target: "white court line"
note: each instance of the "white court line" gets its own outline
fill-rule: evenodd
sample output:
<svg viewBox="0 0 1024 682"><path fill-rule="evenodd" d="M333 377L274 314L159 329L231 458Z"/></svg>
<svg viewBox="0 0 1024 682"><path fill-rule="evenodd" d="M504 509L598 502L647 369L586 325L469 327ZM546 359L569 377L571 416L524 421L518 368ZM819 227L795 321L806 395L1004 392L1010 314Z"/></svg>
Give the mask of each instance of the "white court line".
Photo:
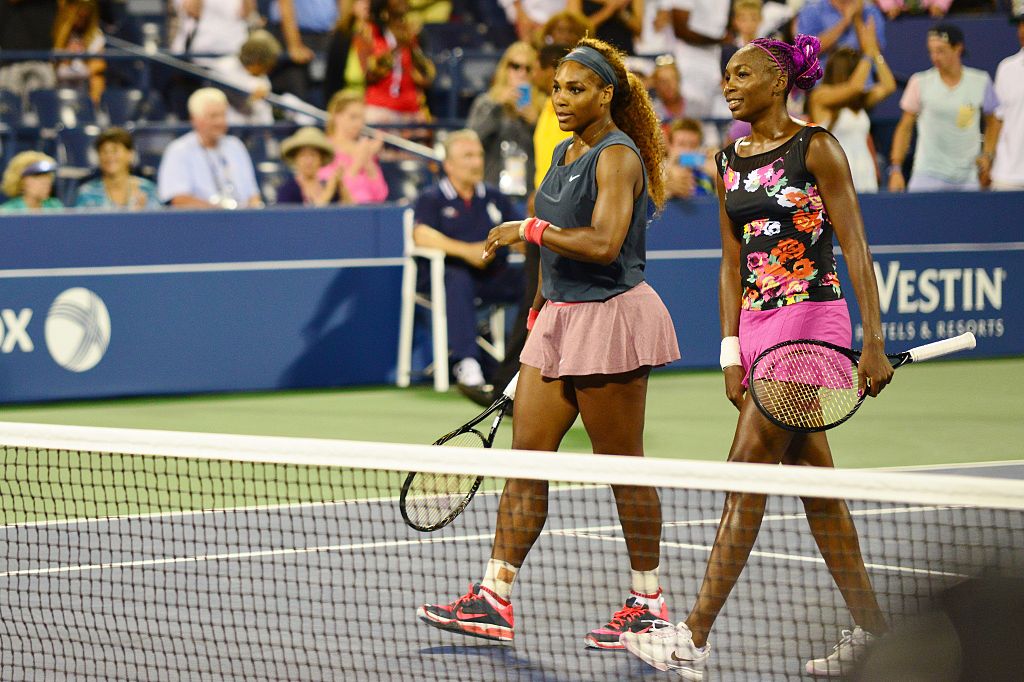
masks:
<svg viewBox="0 0 1024 682"><path fill-rule="evenodd" d="M443 538L407 540L394 540L298 548L251 551L177 557L166 557L154 559L65 566L48 567L0 572L0 578L20 576L84 572L88 571L129 568L237 559L242 559L333 552L355 551L374 548L437 544L455 539L462 541L474 541L493 538L492 533L473 536L464 536L457 538Z"/></svg>
<svg viewBox="0 0 1024 682"><path fill-rule="evenodd" d="M942 506L918 506L872 509L850 510L851 516L878 516L952 510L962 508L955 505L944 505ZM669 521L663 522L663 527L689 527L703 525L717 525L721 522L719 517L681 521ZM778 521L804 520L807 516L803 513L794 513L790 514L765 514L762 523ZM613 531L620 529L620 525L609 525L589 528L585 530L596 532ZM550 531L555 534L560 531Z"/></svg>
<svg viewBox="0 0 1024 682"><path fill-rule="evenodd" d="M992 460L992 461L937 464L912 465L889 467L880 467L872 469L878 471L927 471L932 470L937 471L948 470L977 469L1001 467L1020 467L1024 468L1024 460Z"/></svg>
<svg viewBox="0 0 1024 682"><path fill-rule="evenodd" d="M864 562L865 568L890 572L954 578L965 578L969 576L956 573ZM825 564L824 559L819 556L811 556L756 550L752 550L749 556L789 562ZM698 544L667 541L662 541L661 546L710 553L714 546ZM580 533L562 533L567 536L625 544L625 538L605 536L582 532Z"/></svg>
<svg viewBox="0 0 1024 682"><path fill-rule="evenodd" d="M366 549L427 545L449 542L474 542L493 538L492 532L482 534L405 540L391 540L298 548L261 550L151 559L64 566L55 566L0 572L0 578L33 575L72 573L101 570L132 568L226 560L260 558L330 552L356 551ZM544 530L542 535L577 537L605 541L624 542L623 538L597 534L611 530L617 530L620 526L594 526L590 527ZM859 515L877 514L881 515L943 509L939 507L909 507L900 509L878 510L859 510ZM754 551L752 555L791 561L824 561L813 557ZM867 564L868 566L891 571L901 571L933 575L952 576L957 574L887 566L882 564ZM711 545L693 545L663 541L662 546L711 551ZM703 519L686 522L671 522L664 525L695 525L717 523L717 519ZM766 515L765 521L802 518L802 514L789 515Z"/></svg>
<svg viewBox="0 0 1024 682"><path fill-rule="evenodd" d="M399 502L399 496L383 496L377 497L346 500L293 503L284 503L272 505L258 505L145 513L63 519L30 521L0 525L0 532L24 528L79 525L83 524L116 523L125 521L207 515L271 511L337 507L362 504L386 504ZM567 485L552 487L549 492L562 492L607 487L601 483L591 485ZM501 489L478 491L475 496L492 496L500 494Z"/></svg>

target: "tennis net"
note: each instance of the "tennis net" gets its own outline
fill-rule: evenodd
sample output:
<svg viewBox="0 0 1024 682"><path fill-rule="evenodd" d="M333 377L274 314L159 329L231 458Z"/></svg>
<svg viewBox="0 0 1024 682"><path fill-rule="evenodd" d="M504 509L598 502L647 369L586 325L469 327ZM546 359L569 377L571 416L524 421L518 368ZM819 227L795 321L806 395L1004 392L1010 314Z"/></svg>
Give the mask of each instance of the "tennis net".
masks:
<svg viewBox="0 0 1024 682"><path fill-rule="evenodd" d="M826 655L851 619L808 530L800 498L847 498L874 590L890 625L913 622L950 588L983 573L1016 578L1024 542L1024 482L974 476L778 467L567 454L475 450L375 443L0 423L0 678L151 679L542 680L659 679L661 674L622 651L587 650L582 639L620 607L629 587L629 564L610 484L657 487L664 521L661 540L661 579L673 620L684 618L699 588L723 506L724 490L769 496L758 542L714 629L708 679L802 679L804 660ZM514 594L516 636L513 644L489 642L431 628L415 618L421 603L448 603L481 577L490 551L501 478L551 480L548 523L521 571ZM404 525L397 504L399 486L409 470L488 476L465 513L440 532L422 534Z"/></svg>

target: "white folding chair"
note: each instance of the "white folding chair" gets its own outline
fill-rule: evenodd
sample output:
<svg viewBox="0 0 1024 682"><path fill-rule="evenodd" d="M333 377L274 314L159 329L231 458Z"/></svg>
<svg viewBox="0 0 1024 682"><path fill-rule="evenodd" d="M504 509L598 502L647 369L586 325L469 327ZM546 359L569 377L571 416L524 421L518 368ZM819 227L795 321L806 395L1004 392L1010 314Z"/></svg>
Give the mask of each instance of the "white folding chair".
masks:
<svg viewBox="0 0 1024 682"><path fill-rule="evenodd" d="M399 387L406 387L410 385L416 305L423 307L431 312L431 329L433 352L432 365L435 391L445 392L449 389L449 369L445 283L445 253L440 250L417 246L413 240L414 212L411 208L403 212L403 242L404 246L399 337L396 382ZM494 305L490 312L491 341L478 336L477 343L499 363L505 358L505 306ZM417 292L417 258L424 258L429 265L430 279L430 288L426 295Z"/></svg>

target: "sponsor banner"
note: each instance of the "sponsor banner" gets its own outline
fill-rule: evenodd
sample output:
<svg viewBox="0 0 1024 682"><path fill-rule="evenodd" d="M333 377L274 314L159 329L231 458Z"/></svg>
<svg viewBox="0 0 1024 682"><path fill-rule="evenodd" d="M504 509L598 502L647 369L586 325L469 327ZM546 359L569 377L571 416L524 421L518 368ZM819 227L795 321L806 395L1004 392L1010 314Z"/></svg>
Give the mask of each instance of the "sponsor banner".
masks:
<svg viewBox="0 0 1024 682"><path fill-rule="evenodd" d="M371 384L393 381L397 347L400 268L393 266L308 270L54 277L37 279L0 280L3 299L0 310L0 403L152 394L189 393Z"/></svg>
<svg viewBox="0 0 1024 682"><path fill-rule="evenodd" d="M0 219L0 237L7 246L0 255L0 403L154 394L211 392L388 383L393 381L397 347L401 268L401 209L384 207L376 209L164 213L141 215L63 215ZM863 198L865 219L876 225L898 205L915 208L896 230L872 239L884 329L891 352L972 330L979 340L970 357L1024 354L1024 295L1024 242L1018 226L1022 194ZM720 337L717 296L719 245L715 200L671 204L649 230L647 276L673 317L683 358L672 367L717 368ZM946 216L965 214L964 200L972 202L971 212L992 218L972 225L969 243ZM416 359L421 368L430 354L425 343L418 343ZM862 334L856 307L851 305L856 347ZM845 293L852 298L850 279L840 270Z"/></svg>

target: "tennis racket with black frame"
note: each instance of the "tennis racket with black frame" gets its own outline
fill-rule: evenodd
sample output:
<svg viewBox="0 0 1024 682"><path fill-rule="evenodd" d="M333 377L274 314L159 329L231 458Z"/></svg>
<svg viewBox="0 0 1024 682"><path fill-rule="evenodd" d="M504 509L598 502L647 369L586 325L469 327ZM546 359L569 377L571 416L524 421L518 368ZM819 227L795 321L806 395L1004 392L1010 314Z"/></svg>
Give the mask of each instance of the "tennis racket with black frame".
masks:
<svg viewBox="0 0 1024 682"><path fill-rule="evenodd" d="M848 420L859 409L867 394L858 392L858 364L862 352L818 340L793 340L777 344L762 352L752 364L748 377L748 386L756 406L773 424L787 430L804 433L818 432L833 428ZM934 342L887 356L894 369L907 364L929 360L976 347L976 340L971 332L959 336Z"/></svg>
<svg viewBox="0 0 1024 682"><path fill-rule="evenodd" d="M483 476L413 472L407 475L401 490L399 505L403 519L413 529L424 532L436 531L448 525L461 514L472 499L483 480ZM475 447L490 448L503 418L514 399L518 377L518 372L503 392L489 407L465 424L436 440L432 445L457 447ZM485 433L478 427L489 419L493 420Z"/></svg>

